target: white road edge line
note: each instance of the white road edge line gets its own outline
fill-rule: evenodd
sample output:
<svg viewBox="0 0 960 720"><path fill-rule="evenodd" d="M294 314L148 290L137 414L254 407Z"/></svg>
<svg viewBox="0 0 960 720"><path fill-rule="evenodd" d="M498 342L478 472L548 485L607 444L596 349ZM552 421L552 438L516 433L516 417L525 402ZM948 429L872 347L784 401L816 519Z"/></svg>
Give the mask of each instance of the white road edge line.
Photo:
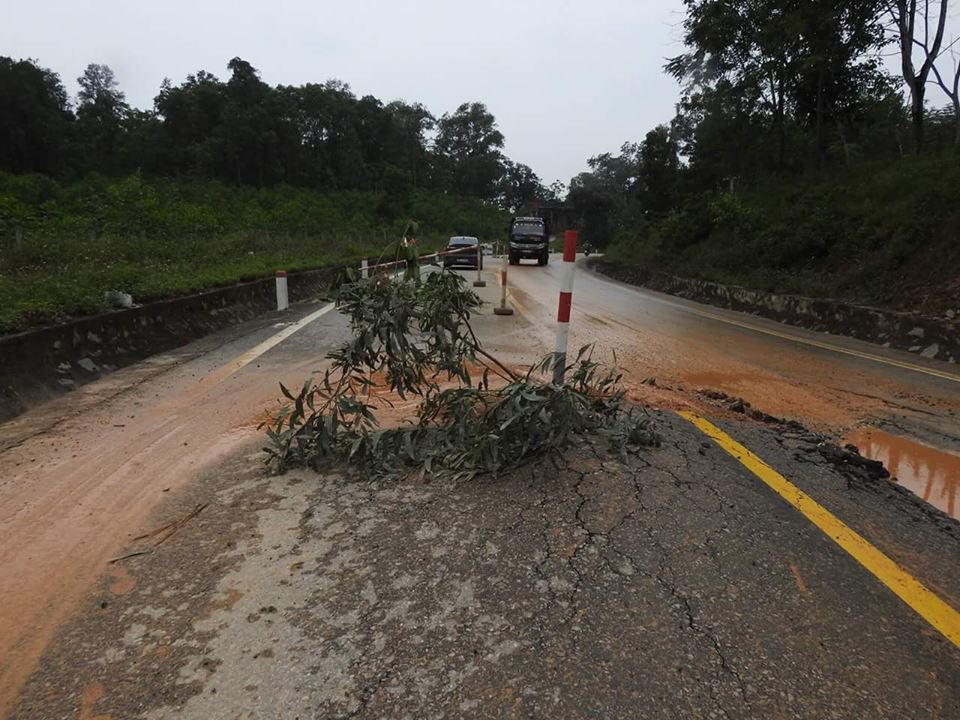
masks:
<svg viewBox="0 0 960 720"><path fill-rule="evenodd" d="M855 350L844 348L827 343L751 325L747 323L723 317L719 315L689 307L682 303L672 301L647 294L650 299L656 302L686 311L694 315L779 338L814 347L871 361L955 382L960 383L960 375L953 374L893 359L884 358L876 355ZM599 280L625 291L637 293L647 288L633 288L602 277L593 270L592 272Z"/></svg>
<svg viewBox="0 0 960 720"><path fill-rule="evenodd" d="M203 380L200 384L216 384L229 377L264 354L274 347L328 313L336 307L336 303L329 303L275 334L232 360L223 366L217 371Z"/></svg>

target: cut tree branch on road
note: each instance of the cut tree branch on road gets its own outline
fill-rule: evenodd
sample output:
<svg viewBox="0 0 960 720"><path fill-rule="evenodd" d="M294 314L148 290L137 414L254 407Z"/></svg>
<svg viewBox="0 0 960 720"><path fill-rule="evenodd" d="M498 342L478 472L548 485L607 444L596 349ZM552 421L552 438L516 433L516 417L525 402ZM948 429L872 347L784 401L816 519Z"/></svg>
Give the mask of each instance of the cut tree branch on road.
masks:
<svg viewBox="0 0 960 720"><path fill-rule="evenodd" d="M626 407L620 374L593 361L591 346L582 348L559 386L544 379L552 377L553 354L522 372L514 371L483 348L469 321L482 303L459 275L443 270L419 276L359 278L342 286L337 300L340 310L349 317L353 337L326 357L333 362L319 379L308 378L297 394L280 385L287 401L268 430L267 462L280 472L294 466L316 467L332 461L347 465L369 480L397 479L414 474L464 478L510 470L541 454L565 449L576 436L596 432L606 437L611 450L625 458L626 453L659 443L647 413ZM396 400L419 399L414 415L396 427L382 427L375 413Z"/></svg>

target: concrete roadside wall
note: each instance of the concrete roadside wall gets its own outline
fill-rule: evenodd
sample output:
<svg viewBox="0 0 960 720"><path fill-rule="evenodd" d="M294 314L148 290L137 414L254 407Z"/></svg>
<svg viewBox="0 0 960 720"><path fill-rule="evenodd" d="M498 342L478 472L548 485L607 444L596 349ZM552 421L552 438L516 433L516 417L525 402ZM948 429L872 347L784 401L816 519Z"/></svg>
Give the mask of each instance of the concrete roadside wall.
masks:
<svg viewBox="0 0 960 720"><path fill-rule="evenodd" d="M118 368L128 365L154 354L174 349L210 333L276 308L275 278L264 278L187 296L153 302L133 308L108 312L0 338L0 422L22 413L29 403L56 396ZM312 297L330 284L343 268L333 267L288 274L289 297L291 302Z"/></svg>
<svg viewBox="0 0 960 720"><path fill-rule="evenodd" d="M935 318L909 312L900 312L853 304L842 300L809 298L801 296L772 293L621 266L597 259L590 264L593 268L613 279L720 307L746 312L803 328L851 337L889 347L910 351L926 357L954 363L960 361L960 319Z"/></svg>

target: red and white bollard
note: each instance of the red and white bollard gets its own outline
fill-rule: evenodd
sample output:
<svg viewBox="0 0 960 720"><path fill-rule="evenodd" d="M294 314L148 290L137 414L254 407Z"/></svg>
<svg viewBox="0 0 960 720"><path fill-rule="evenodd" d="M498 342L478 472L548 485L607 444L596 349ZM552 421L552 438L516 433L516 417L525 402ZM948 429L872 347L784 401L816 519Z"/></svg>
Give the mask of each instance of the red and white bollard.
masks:
<svg viewBox="0 0 960 720"><path fill-rule="evenodd" d="M478 242L476 249L477 256L476 260L477 264L477 277L473 284L474 287L485 287L486 283L482 278L482 258L483 256L481 244Z"/></svg>
<svg viewBox="0 0 960 720"><path fill-rule="evenodd" d="M279 311L287 310L289 306L288 295L288 290L287 273L281 269L276 272L276 287L277 309Z"/></svg>
<svg viewBox="0 0 960 720"><path fill-rule="evenodd" d="M558 309L558 323L554 363L554 384L559 385L563 383L564 379L569 333L569 325L572 302L572 295L576 254L577 232L572 230L566 230L564 238L563 267Z"/></svg>
<svg viewBox="0 0 960 720"><path fill-rule="evenodd" d="M507 288L507 272L508 262L507 255L503 255L500 273L500 280L501 294L499 307L494 307L494 314L507 316L513 314L513 309L507 306L506 300Z"/></svg>

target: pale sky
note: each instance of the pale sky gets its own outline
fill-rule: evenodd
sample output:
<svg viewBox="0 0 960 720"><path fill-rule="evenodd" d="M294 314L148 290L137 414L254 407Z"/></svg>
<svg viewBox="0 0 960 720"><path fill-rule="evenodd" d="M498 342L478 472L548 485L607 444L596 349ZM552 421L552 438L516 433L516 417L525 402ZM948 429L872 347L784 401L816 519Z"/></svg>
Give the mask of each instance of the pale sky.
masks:
<svg viewBox="0 0 960 720"><path fill-rule="evenodd" d="M148 3L136 0L40 0L5 3L0 31L0 54L20 59L29 57L59 73L71 94L77 90L75 79L89 62L110 64L131 105L149 109L164 77L178 83L201 68L227 79L226 62L238 55L258 68L264 81L272 85L344 80L358 96L371 93L386 103L394 99L423 102L437 117L467 101L486 102L506 137L506 153L512 160L529 164L545 183L568 180L585 168L588 156L618 149L623 142L641 140L649 129L672 118L680 87L661 70L666 58L681 52L682 0L489 0L469 3L446 0L391 1L387 0L275 0L266 3L247 0L169 0Z"/></svg>

